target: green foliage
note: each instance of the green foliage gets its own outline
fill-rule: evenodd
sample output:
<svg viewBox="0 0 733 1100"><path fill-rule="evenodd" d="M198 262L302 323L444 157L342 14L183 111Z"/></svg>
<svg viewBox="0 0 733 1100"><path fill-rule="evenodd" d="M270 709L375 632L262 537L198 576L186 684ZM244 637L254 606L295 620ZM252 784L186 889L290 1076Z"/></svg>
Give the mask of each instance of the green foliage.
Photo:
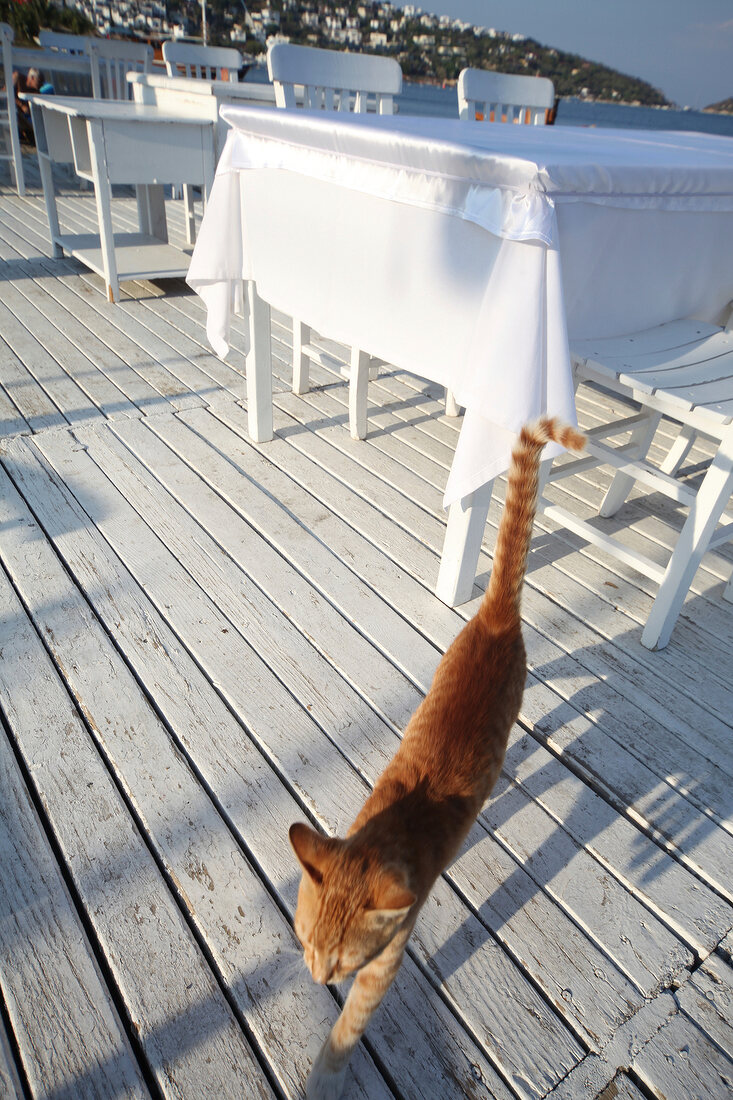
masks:
<svg viewBox="0 0 733 1100"><path fill-rule="evenodd" d="M49 29L76 34L91 34L94 30L92 23L79 10L72 8L59 8L46 0L0 0L0 21L8 23L14 30L16 44L25 45L35 45L35 39L41 29Z"/></svg>

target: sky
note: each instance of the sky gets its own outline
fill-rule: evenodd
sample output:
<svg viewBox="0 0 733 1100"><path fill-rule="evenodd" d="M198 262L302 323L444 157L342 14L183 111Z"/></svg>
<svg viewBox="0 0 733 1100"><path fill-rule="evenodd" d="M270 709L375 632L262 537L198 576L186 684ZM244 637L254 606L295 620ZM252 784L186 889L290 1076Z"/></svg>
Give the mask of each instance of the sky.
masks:
<svg viewBox="0 0 733 1100"><path fill-rule="evenodd" d="M448 14L472 23L533 38L542 44L571 52L647 81L680 106L703 107L733 95L733 0L392 0L397 7L409 2L429 13Z"/></svg>

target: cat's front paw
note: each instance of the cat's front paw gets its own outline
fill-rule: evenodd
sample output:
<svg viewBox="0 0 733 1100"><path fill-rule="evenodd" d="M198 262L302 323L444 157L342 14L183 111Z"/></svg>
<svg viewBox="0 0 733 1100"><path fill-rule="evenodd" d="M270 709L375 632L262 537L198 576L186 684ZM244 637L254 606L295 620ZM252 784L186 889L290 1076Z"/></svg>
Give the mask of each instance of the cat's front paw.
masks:
<svg viewBox="0 0 733 1100"><path fill-rule="evenodd" d="M308 1078L306 1090L306 1100L341 1100L344 1088L348 1065L344 1065L339 1068L335 1068L328 1040L327 1040L314 1063Z"/></svg>

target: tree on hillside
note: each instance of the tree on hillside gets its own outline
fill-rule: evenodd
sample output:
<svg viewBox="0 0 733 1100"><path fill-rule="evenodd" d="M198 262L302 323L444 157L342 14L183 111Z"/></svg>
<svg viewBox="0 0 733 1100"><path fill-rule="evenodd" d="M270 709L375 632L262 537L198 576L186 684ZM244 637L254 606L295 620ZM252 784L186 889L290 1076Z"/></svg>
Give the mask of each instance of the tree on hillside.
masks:
<svg viewBox="0 0 733 1100"><path fill-rule="evenodd" d="M83 13L74 8L58 7L46 0L0 0L0 21L7 23L13 28L16 42L20 44L33 44L40 30L45 28L75 34L90 34L94 32L93 24Z"/></svg>

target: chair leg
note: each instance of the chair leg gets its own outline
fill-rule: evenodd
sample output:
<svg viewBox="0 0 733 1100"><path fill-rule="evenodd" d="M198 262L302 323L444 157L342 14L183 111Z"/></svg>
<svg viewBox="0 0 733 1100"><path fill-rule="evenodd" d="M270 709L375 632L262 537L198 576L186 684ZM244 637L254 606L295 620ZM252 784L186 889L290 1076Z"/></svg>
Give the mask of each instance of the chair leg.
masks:
<svg viewBox="0 0 733 1100"><path fill-rule="evenodd" d="M311 339L311 330L309 326L293 318L293 392L297 394L307 393L310 387L309 381L310 359L302 349L309 344Z"/></svg>
<svg viewBox="0 0 733 1100"><path fill-rule="evenodd" d="M450 506L435 595L448 606L458 606L471 598L475 581L477 565L493 488L493 480Z"/></svg>
<svg viewBox="0 0 733 1100"><path fill-rule="evenodd" d="M692 447L697 434L695 430L688 425L683 425L677 438L673 444L660 468L662 472L675 477Z"/></svg>
<svg viewBox="0 0 733 1100"><path fill-rule="evenodd" d="M356 347L352 347L349 383L349 423L351 436L355 439L364 439L367 434L367 394L368 390L370 357L367 353Z"/></svg>
<svg viewBox="0 0 733 1100"><path fill-rule="evenodd" d="M19 196L25 195L25 191L24 170L22 160L22 153L17 125L13 118L10 125L10 140L12 156L13 170L15 178L16 189ZM15 106L11 99L9 109L14 112Z"/></svg>
<svg viewBox="0 0 733 1100"><path fill-rule="evenodd" d="M670 559L641 638L642 644L649 649L660 649L666 646L687 592L716 526L733 490L733 426L729 426L699 490Z"/></svg>
<svg viewBox="0 0 733 1100"><path fill-rule="evenodd" d="M646 456L654 436L661 417L660 413L650 411L647 417L633 429L629 443L630 447L628 453L629 457L638 460L643 460ZM617 471L599 509L599 515L603 517L612 517L624 503L635 482L634 476Z"/></svg>
<svg viewBox="0 0 733 1100"><path fill-rule="evenodd" d="M186 184L183 187L185 219L187 242L189 244L194 244L196 236L195 223L194 194L193 186Z"/></svg>

